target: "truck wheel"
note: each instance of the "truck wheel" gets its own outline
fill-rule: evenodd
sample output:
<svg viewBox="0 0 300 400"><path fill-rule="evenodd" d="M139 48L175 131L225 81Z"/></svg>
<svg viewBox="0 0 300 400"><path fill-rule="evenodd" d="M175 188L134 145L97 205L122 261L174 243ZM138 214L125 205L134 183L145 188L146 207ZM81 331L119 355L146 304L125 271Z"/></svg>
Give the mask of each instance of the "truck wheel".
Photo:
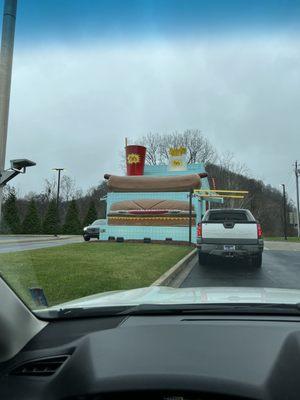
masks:
<svg viewBox="0 0 300 400"><path fill-rule="evenodd" d="M258 255L252 257L252 265L257 268L261 268L262 266L262 254L258 254Z"/></svg>
<svg viewBox="0 0 300 400"><path fill-rule="evenodd" d="M90 241L90 237L88 236L84 236L84 240L86 241Z"/></svg>
<svg viewBox="0 0 300 400"><path fill-rule="evenodd" d="M202 265L207 265L207 260L208 262L207 255L199 252L198 254L199 264Z"/></svg>

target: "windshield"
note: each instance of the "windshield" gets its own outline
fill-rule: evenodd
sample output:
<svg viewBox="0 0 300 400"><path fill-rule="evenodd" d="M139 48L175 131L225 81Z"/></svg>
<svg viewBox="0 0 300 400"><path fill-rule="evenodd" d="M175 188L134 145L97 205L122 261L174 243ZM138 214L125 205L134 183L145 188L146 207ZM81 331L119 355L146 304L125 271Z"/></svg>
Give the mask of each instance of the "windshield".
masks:
<svg viewBox="0 0 300 400"><path fill-rule="evenodd" d="M99 226L101 224L102 220L97 220L93 222L92 225L93 226Z"/></svg>
<svg viewBox="0 0 300 400"><path fill-rule="evenodd" d="M151 0L115 0L39 1L20 1L15 9L4 9L4 2L0 0L2 28L0 69L0 275L35 313L41 310L81 309L142 306L196 306L244 304L298 304L300 300L299 182L300 166L300 90L300 3L292 0L259 1Z"/></svg>

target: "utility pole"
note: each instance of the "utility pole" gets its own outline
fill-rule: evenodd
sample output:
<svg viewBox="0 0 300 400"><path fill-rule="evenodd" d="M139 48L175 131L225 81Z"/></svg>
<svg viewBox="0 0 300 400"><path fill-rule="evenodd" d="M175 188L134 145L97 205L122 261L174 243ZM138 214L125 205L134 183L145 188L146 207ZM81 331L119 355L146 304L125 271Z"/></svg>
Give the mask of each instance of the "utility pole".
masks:
<svg viewBox="0 0 300 400"><path fill-rule="evenodd" d="M283 189L283 208L284 224L284 239L287 240L287 223L286 206L286 193L285 184L281 184L281 185Z"/></svg>
<svg viewBox="0 0 300 400"><path fill-rule="evenodd" d="M59 214L59 203L60 189L61 175L61 171L65 170L63 169L65 168L54 168L52 169L58 172L58 176L57 191L56 203L57 211L58 216ZM57 236L57 234L54 235Z"/></svg>
<svg viewBox="0 0 300 400"><path fill-rule="evenodd" d="M4 171L5 163L8 123L11 80L12 64L13 58L14 40L17 4L17 0L5 0L4 5L1 46L0 55L0 175ZM3 196L2 188L0 188L0 221L1 223L2 199L2 194Z"/></svg>
<svg viewBox="0 0 300 400"><path fill-rule="evenodd" d="M296 185L297 207L297 235L299 240L300 234L300 219L299 202L299 184L298 180L300 171L300 169L298 169L298 164L296 160L295 163L295 169Z"/></svg>
<svg viewBox="0 0 300 400"><path fill-rule="evenodd" d="M60 188L61 175L61 171L65 170L63 169L65 168L53 168L58 172L58 176L57 193L57 199L56 197L57 209L59 205Z"/></svg>

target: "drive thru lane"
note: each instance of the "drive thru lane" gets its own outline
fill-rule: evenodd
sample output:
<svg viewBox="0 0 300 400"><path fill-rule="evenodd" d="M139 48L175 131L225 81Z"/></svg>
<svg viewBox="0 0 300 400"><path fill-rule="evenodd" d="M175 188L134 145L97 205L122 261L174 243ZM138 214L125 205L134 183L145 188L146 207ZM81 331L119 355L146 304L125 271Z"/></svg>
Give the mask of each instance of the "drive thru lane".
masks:
<svg viewBox="0 0 300 400"><path fill-rule="evenodd" d="M202 287L223 286L256 287L270 287L296 289L300 289L300 251L293 249L291 250L265 250L263 254L263 263L261 268L255 268L243 263L230 260L214 260L210 265L204 266L198 264L198 260L195 260L195 265L180 287Z"/></svg>

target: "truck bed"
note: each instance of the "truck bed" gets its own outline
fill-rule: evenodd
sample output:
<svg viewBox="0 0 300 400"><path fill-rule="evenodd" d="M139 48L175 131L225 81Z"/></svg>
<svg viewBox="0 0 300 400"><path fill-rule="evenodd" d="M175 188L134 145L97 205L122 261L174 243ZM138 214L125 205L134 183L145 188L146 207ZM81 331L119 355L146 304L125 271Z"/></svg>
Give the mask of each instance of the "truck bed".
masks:
<svg viewBox="0 0 300 400"><path fill-rule="evenodd" d="M199 252L199 263L206 263L207 257L211 256L232 257L238 257L247 258L257 266L261 266L261 257L263 249L263 242L261 228L259 224L249 210L241 209L218 209L207 211L202 221L198 226L197 237L197 244Z"/></svg>

